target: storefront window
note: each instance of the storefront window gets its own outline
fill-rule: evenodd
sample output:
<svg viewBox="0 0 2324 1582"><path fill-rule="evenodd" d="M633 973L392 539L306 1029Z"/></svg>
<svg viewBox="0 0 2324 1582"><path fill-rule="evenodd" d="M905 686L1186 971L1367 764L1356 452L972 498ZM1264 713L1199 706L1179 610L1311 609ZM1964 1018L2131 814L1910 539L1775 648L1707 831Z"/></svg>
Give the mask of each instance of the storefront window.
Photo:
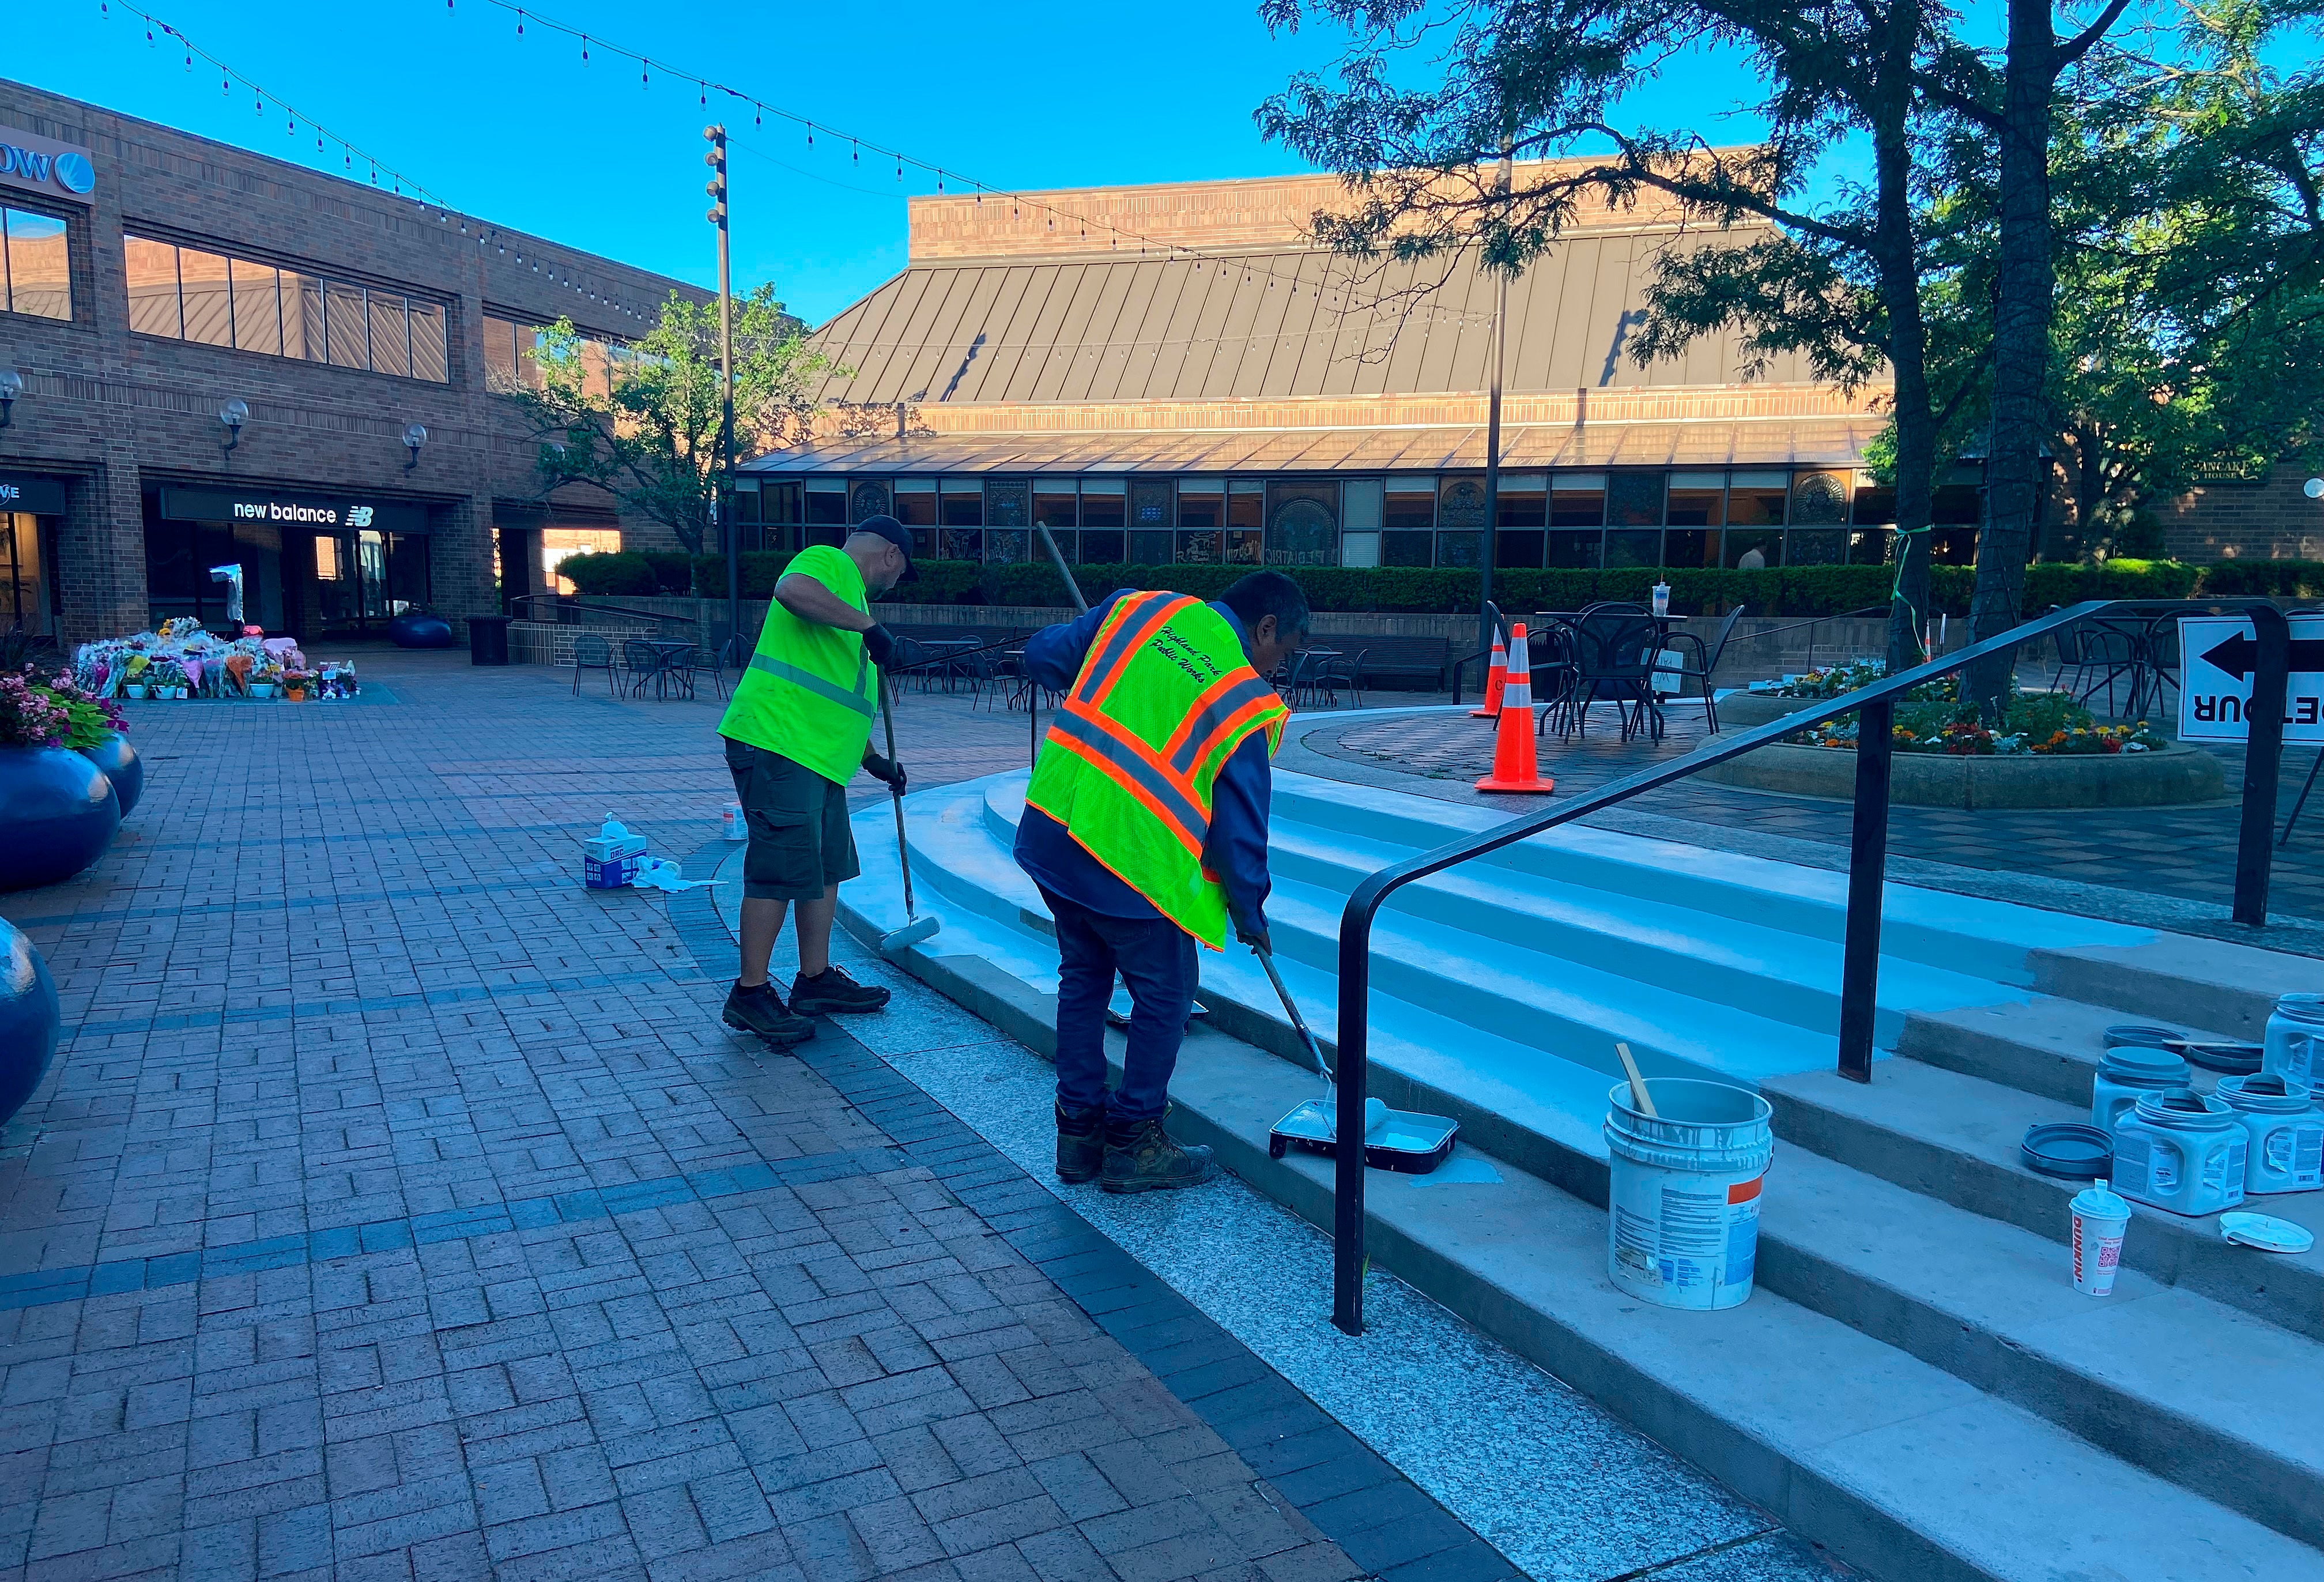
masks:
<svg viewBox="0 0 2324 1582"><path fill-rule="evenodd" d="M1277 481L1266 486L1267 530L1264 558L1267 564L1277 566L1328 566L1339 563L1339 511L1342 489L1336 482L1325 480Z"/></svg>
<svg viewBox="0 0 2324 1582"><path fill-rule="evenodd" d="M936 531L938 524L937 481L931 478L898 479L895 487L892 513L900 523L912 530L914 554L933 557L936 551Z"/></svg>
<svg viewBox="0 0 2324 1582"><path fill-rule="evenodd" d="M1790 480L1786 471L1736 471L1729 478L1726 524L1736 527L1780 526L1784 523Z"/></svg>
<svg viewBox="0 0 2324 1582"><path fill-rule="evenodd" d="M1545 474L1505 475L1499 481L1497 504L1496 565L1502 568L1537 569L1544 564L1549 509L1548 479Z"/></svg>
<svg viewBox="0 0 2324 1582"><path fill-rule="evenodd" d="M1662 565L1662 533L1659 530L1616 529L1606 532L1603 565L1608 568L1653 567Z"/></svg>
<svg viewBox="0 0 2324 1582"><path fill-rule="evenodd" d="M1665 504L1665 475L1653 471L1617 471L1607 475L1605 521L1609 527L1640 528L1663 525Z"/></svg>
<svg viewBox="0 0 2324 1582"><path fill-rule="evenodd" d="M1046 524L1067 561L1077 560L1079 509L1074 480L1035 479L1032 493L1032 521L1035 525ZM1038 558L1046 559L1046 550L1038 546L1038 538L1029 538L1030 551Z"/></svg>
<svg viewBox="0 0 2324 1582"><path fill-rule="evenodd" d="M1675 473L1669 475L1665 522L1671 527L1718 527L1724 522L1725 475L1713 473Z"/></svg>
<svg viewBox="0 0 2324 1582"><path fill-rule="evenodd" d="M1605 525L1607 521L1606 479L1603 474L1556 474L1551 479L1550 527L1573 529Z"/></svg>
<svg viewBox="0 0 2324 1582"><path fill-rule="evenodd" d="M1230 480L1227 504L1227 529L1222 543L1222 556L1226 564L1259 565L1263 557L1265 486L1260 480Z"/></svg>
<svg viewBox="0 0 2324 1582"><path fill-rule="evenodd" d="M1219 562L1226 510L1224 479L1213 477L1182 478L1178 484L1176 558L1179 563L1212 564Z"/></svg>
<svg viewBox="0 0 2324 1582"><path fill-rule="evenodd" d="M1126 559L1126 526L1128 516L1128 480L1095 478L1081 481L1082 560L1092 564L1119 563Z"/></svg>
<svg viewBox="0 0 2324 1582"><path fill-rule="evenodd" d="M50 216L15 208L0 209L0 282L8 311L69 321L72 317L67 222Z"/></svg>
<svg viewBox="0 0 2324 1582"><path fill-rule="evenodd" d="M1340 564L1348 567L1377 567L1380 562L1384 494L1382 479L1355 479L1343 483Z"/></svg>
<svg viewBox="0 0 2324 1582"><path fill-rule="evenodd" d="M1604 533L1596 530L1581 531L1559 530L1549 533L1549 566L1557 569L1595 569L1600 565Z"/></svg>

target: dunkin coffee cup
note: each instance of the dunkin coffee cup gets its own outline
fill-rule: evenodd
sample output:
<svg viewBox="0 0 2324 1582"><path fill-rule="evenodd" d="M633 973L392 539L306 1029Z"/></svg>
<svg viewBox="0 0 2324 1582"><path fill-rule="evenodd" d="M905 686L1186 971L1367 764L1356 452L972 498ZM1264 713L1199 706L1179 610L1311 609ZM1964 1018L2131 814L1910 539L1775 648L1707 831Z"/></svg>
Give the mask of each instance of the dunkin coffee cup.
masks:
<svg viewBox="0 0 2324 1582"><path fill-rule="evenodd" d="M2073 1281L2079 1291L2099 1298L2111 1294L2118 1268L2122 1245L2131 1215L2129 1202L2111 1191L2106 1180L2098 1180L2070 1200Z"/></svg>

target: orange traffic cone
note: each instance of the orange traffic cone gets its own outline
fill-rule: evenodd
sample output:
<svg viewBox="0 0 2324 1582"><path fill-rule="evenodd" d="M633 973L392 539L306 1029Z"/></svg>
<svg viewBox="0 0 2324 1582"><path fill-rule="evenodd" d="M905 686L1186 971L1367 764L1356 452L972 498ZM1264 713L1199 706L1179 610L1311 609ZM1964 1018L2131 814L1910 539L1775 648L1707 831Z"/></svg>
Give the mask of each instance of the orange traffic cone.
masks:
<svg viewBox="0 0 2324 1582"><path fill-rule="evenodd" d="M1490 653L1488 677L1480 707L1471 711L1471 717L1498 718L1502 708L1508 666L1508 654L1499 628L1496 625Z"/></svg>
<svg viewBox="0 0 2324 1582"><path fill-rule="evenodd" d="M1513 624L1509 643L1509 665L1500 702L1493 772L1474 783L1477 791L1500 792L1548 792L1554 789L1554 781L1543 779L1537 772L1530 683L1529 655L1525 624Z"/></svg>

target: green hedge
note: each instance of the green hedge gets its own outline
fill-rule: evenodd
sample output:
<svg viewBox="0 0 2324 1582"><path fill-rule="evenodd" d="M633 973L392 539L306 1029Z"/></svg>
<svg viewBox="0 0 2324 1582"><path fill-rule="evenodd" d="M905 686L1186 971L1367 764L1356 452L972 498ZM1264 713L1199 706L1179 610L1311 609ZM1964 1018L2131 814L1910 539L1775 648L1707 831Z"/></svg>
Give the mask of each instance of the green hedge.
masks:
<svg viewBox="0 0 2324 1582"><path fill-rule="evenodd" d="M1494 576L1495 601L1510 615L1545 609L1573 609L1600 598L1645 602L1657 578L1671 583L1673 610L1688 615L1720 614L1739 604L1757 615L1804 618L1886 607L1893 585L1893 567L1821 566L1750 570L1704 569L1500 569ZM2023 606L2028 613L2092 598L2271 596L2324 597L2324 562L2233 560L2202 568L2172 561L2116 560L2099 565L2040 563L2028 568ZM1474 569L1392 568L1286 568L1318 611L1450 615L1474 610L1481 579ZM921 561L919 580L891 591L885 601L898 604L1057 606L1068 602L1056 569L1048 564ZM726 576L723 557L624 551L570 557L560 569L582 594L603 597L687 592L688 579L702 597L723 597ZM1095 599L1121 587L1162 588L1213 598L1251 568L1222 565L1090 565L1074 568L1084 595ZM1975 578L1972 566L1932 566L1931 615L1967 615ZM768 598L793 555L784 550L744 553L742 587L745 597Z"/></svg>

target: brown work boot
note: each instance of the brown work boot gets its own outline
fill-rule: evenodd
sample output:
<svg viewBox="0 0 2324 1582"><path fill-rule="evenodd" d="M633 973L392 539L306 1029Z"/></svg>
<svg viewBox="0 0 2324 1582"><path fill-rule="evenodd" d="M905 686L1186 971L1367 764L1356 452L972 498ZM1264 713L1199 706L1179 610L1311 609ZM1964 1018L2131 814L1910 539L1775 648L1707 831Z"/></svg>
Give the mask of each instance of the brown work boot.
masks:
<svg viewBox="0 0 2324 1582"><path fill-rule="evenodd" d="M1130 1193L1181 1189L1203 1184L1216 1172L1209 1147L1179 1145L1167 1134L1162 1118L1124 1124L1111 1122L1107 1125L1101 1187L1109 1193Z"/></svg>
<svg viewBox="0 0 2324 1582"><path fill-rule="evenodd" d="M1105 1155L1105 1110L1102 1106L1081 1111L1069 1111L1060 1103L1054 1106L1057 1135L1055 1174L1066 1184L1083 1184L1100 1176Z"/></svg>

